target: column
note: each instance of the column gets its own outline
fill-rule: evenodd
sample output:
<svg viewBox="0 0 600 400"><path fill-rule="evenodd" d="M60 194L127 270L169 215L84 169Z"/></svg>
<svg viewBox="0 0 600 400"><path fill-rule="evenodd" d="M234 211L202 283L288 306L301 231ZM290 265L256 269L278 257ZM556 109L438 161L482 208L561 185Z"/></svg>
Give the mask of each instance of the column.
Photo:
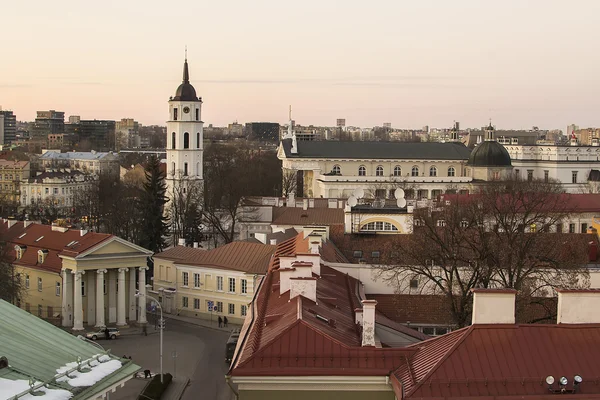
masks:
<svg viewBox="0 0 600 400"><path fill-rule="evenodd" d="M146 279L145 272L149 267L140 267L139 270L139 288L138 288L140 295L138 298L139 309L140 309L138 320L138 323L143 324L147 324L146 311L146 297L145 299L146 291Z"/></svg>
<svg viewBox="0 0 600 400"><path fill-rule="evenodd" d="M62 324L64 327L71 326L71 312L72 314L71 305L71 301L70 294L72 291L67 288L72 287L72 283L70 278L71 274L67 269L62 269L62 286L61 290L62 300Z"/></svg>
<svg viewBox="0 0 600 400"><path fill-rule="evenodd" d="M128 270L128 268L118 268L118 277L117 310L117 325L122 326L126 325L126 304L125 306L126 298L126 287L125 274Z"/></svg>
<svg viewBox="0 0 600 400"><path fill-rule="evenodd" d="M83 313L82 290L82 276L86 271L73 271L74 279L73 291L74 295L74 302L73 309L74 319L73 330L83 330Z"/></svg>
<svg viewBox="0 0 600 400"><path fill-rule="evenodd" d="M104 274L108 271L105 269L97 269L96 290L96 327L105 327L105 317L104 294Z"/></svg>
<svg viewBox="0 0 600 400"><path fill-rule="evenodd" d="M97 274L94 273L94 271L90 271L87 275L88 279L86 284L87 296L87 306L86 319L87 325L95 325L96 315L96 300L95 296L96 288L96 284L95 279Z"/></svg>
<svg viewBox="0 0 600 400"><path fill-rule="evenodd" d="M108 279L107 284L108 306L108 324L117 323L117 308L116 299L117 295L116 291L117 281L117 271L114 269L108 269L107 278Z"/></svg>
<svg viewBox="0 0 600 400"><path fill-rule="evenodd" d="M129 281L129 321L135 321L137 317L136 312L136 299L135 295L136 291L136 268L130 268Z"/></svg>

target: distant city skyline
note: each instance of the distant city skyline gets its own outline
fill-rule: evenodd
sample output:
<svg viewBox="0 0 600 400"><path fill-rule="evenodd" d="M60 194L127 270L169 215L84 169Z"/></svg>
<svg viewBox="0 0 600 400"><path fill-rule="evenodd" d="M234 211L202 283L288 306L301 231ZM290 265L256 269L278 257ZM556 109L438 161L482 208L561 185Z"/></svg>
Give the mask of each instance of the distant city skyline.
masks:
<svg viewBox="0 0 600 400"><path fill-rule="evenodd" d="M335 126L337 118L344 118L348 126L372 127L389 121L393 127L417 129L425 125L450 128L454 120L461 122L461 128L480 127L491 121L501 129L563 129L573 122L581 127L600 126L600 74L596 73L600 60L600 36L596 31L596 18L600 13L600 1L589 0L569 2L554 0L487 2L477 0L437 1L378 1L373 3L324 1L282 2L278 1L186 3L184 8L158 1L106 1L98 3L61 0L53 3L13 1L3 6L3 46L0 67L0 106L13 111L19 120L34 120L36 110L56 109L86 119L110 119L133 118L145 125L166 125L168 102L181 80L184 48L187 44L191 81L204 101L203 116L206 125L224 126L236 120L240 122L264 121L287 123L289 104L293 106L293 118L298 124Z"/></svg>

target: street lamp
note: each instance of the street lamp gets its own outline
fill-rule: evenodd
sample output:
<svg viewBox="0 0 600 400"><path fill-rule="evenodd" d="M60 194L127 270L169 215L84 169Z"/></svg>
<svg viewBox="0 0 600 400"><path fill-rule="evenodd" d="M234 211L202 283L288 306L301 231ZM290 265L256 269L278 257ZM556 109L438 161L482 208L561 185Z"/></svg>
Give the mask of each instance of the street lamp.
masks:
<svg viewBox="0 0 600 400"><path fill-rule="evenodd" d="M138 290L134 297L141 297L143 296L151 299L157 304L160 311L159 331L160 337L160 368L161 384L165 383L164 382L163 373L163 332L164 324L163 313L162 308L159 301L153 297L146 294L142 294ZM145 303L144 306L145 308Z"/></svg>

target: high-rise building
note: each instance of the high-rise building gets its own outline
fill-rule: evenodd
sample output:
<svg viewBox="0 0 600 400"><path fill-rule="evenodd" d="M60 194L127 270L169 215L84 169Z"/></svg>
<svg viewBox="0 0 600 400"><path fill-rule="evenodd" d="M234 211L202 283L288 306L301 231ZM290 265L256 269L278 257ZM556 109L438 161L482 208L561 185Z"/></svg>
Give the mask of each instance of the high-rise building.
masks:
<svg viewBox="0 0 600 400"><path fill-rule="evenodd" d="M47 111L37 111L37 117L33 125L30 137L42 137L46 138L48 134L64 133L65 124L64 123L64 112L52 110Z"/></svg>
<svg viewBox="0 0 600 400"><path fill-rule="evenodd" d="M271 142L275 143L278 142L279 138L280 125L278 123L266 122L253 122L249 123L246 123L245 128L249 139L264 142Z"/></svg>
<svg viewBox="0 0 600 400"><path fill-rule="evenodd" d="M16 117L12 111L4 110L0 109L0 144L10 144L15 140L16 136L17 127L16 126Z"/></svg>
<svg viewBox="0 0 600 400"><path fill-rule="evenodd" d="M389 122L385 122L387 123L383 123L383 128L391 129L392 128L392 124Z"/></svg>
<svg viewBox="0 0 600 400"><path fill-rule="evenodd" d="M69 116L69 124L79 124L81 119L80 116L74 115L73 116Z"/></svg>
<svg viewBox="0 0 600 400"><path fill-rule="evenodd" d="M198 97L194 88L190 83L188 65L186 56L183 71L183 81L176 91L175 96L169 99L169 119L167 123L167 146L166 150L167 162L167 170L166 179L168 196L172 199L174 186L179 180L198 181L203 180L203 123L201 119L202 98Z"/></svg>
<svg viewBox="0 0 600 400"><path fill-rule="evenodd" d="M338 118L336 121L336 126L339 127L345 127L346 125L346 120L341 118Z"/></svg>
<svg viewBox="0 0 600 400"><path fill-rule="evenodd" d="M116 137L115 142L117 146L117 149L131 147L140 147L135 145L139 142L139 123L131 118L124 118L116 122L115 131Z"/></svg>
<svg viewBox="0 0 600 400"><path fill-rule="evenodd" d="M90 150L102 151L105 150L111 150L115 149L115 121L109 120L81 120L79 126L79 140L80 144L86 140L89 144ZM85 151L86 149L81 149Z"/></svg>

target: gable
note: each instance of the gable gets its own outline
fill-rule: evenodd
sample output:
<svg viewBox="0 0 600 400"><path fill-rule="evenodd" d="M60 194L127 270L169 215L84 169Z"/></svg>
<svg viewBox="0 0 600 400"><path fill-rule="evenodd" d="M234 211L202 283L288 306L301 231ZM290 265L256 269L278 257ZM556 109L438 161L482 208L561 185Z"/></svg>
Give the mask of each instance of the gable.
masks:
<svg viewBox="0 0 600 400"><path fill-rule="evenodd" d="M115 238L100 244L97 246L79 255L78 258L82 258L91 256L110 255L130 255L134 254L143 255L151 255L151 252L129 242L115 237Z"/></svg>

